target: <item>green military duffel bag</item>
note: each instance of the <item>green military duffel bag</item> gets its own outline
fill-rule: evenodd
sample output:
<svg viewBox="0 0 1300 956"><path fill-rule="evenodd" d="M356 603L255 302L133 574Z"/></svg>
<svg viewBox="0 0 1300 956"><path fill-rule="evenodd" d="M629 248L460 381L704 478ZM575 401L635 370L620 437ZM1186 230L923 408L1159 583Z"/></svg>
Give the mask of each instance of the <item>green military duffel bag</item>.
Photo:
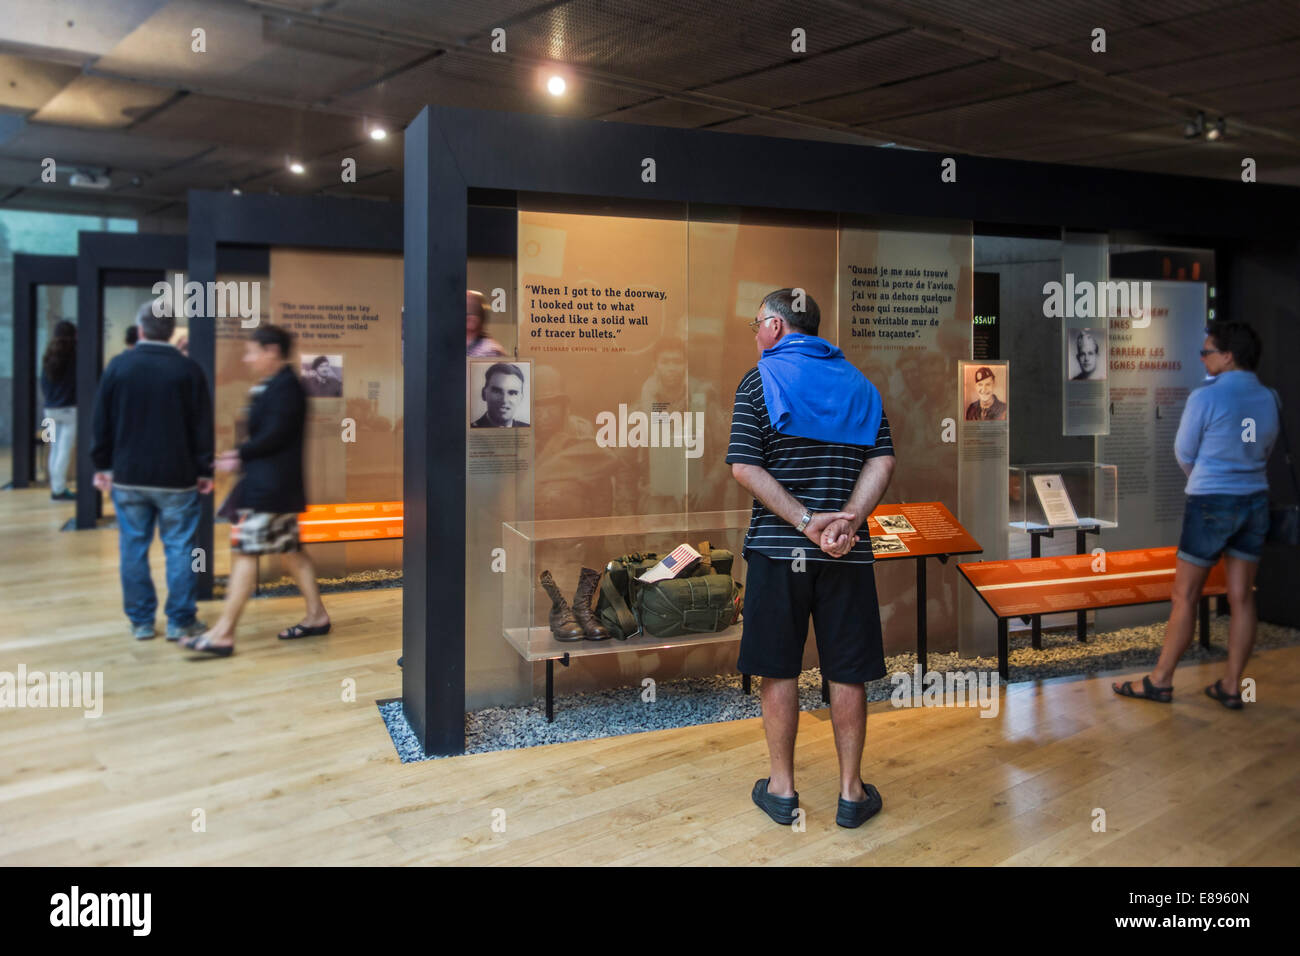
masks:
<svg viewBox="0 0 1300 956"><path fill-rule="evenodd" d="M734 556L729 551L711 548L707 541L697 547L702 559L679 577L646 584L635 579L659 562L662 557L653 553L635 553L624 555L609 562L601 579L596 609L600 621L616 638L626 639L640 632L655 638L666 638L696 633L712 633L724 630L739 620L742 607L742 585L731 577Z"/></svg>

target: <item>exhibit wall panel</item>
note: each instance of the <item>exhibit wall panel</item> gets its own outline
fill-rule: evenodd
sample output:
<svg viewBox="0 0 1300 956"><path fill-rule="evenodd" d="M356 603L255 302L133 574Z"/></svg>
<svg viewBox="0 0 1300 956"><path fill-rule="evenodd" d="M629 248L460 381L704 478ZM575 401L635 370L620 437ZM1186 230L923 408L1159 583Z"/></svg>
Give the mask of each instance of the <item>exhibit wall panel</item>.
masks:
<svg viewBox="0 0 1300 956"><path fill-rule="evenodd" d="M1188 395L1207 381L1198 353L1204 339L1207 316L1207 286L1204 282L1151 281L1150 325L1140 328L1129 318L1111 318L1110 388L1111 434L1098 438L1098 461L1116 465L1118 482L1118 528L1104 532L1100 541L1107 550L1177 546L1181 531L1187 478L1174 456L1174 441ZM1098 631L1156 622L1167 617L1169 609L1157 605L1097 611Z"/></svg>
<svg viewBox="0 0 1300 956"><path fill-rule="evenodd" d="M838 339L836 268L838 229L833 216L783 216L779 222L771 213L748 211L692 219L689 226L689 298L687 380L684 394L675 397L704 412L704 455L688 461L689 507L691 511L726 511L749 508L753 498L732 477L725 459L736 388L747 373L756 366L759 355L755 334L747 325L757 316L764 295L782 288L801 288L821 311L820 335L835 343ZM646 407L661 399L647 393L642 400Z"/></svg>
<svg viewBox="0 0 1300 956"><path fill-rule="evenodd" d="M963 417L957 385L957 363L970 357L972 337L973 247L971 223L915 221L902 228L892 223L887 228L857 225L841 230L839 246L838 339L844 354L879 388L889 421L897 462L884 502L941 501L960 518L956 424ZM916 635L915 569L909 561L876 565L886 654L914 650ZM957 573L954 567L930 561L927 598L929 648L940 651L957 649ZM948 418L955 428L944 428Z"/></svg>
<svg viewBox="0 0 1300 956"><path fill-rule="evenodd" d="M303 466L308 505L401 501L402 497L402 382L401 343L402 259L399 254L272 248L268 276L223 276L222 280L264 281L259 297L262 316L294 334L292 362L309 396ZM237 317L217 320L216 366L217 448L230 448L244 439L252 381L242 361L246 331ZM336 541L305 545L323 577L342 577L377 570L392 571L401 568L401 540ZM260 573L265 581L285 574L279 559L266 559Z"/></svg>

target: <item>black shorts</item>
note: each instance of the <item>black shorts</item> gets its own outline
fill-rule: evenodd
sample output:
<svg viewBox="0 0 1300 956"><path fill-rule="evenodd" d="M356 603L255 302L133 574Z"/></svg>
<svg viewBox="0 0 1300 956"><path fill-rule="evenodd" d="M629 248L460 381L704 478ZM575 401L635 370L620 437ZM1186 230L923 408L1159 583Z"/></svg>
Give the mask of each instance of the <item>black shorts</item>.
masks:
<svg viewBox="0 0 1300 956"><path fill-rule="evenodd" d="M742 674L778 678L795 678L800 674L810 615L813 622L822 676L831 681L853 684L879 679L886 674L880 619L873 565L808 560L800 571L793 571L793 561L769 558L751 550L747 557L743 628L738 667Z"/></svg>

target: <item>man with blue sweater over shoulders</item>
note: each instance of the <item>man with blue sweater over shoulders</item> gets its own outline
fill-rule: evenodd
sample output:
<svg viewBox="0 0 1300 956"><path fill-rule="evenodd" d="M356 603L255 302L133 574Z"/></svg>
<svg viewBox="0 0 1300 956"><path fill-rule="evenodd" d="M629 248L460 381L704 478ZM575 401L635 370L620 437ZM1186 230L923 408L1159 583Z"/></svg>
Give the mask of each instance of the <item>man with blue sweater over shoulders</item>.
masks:
<svg viewBox="0 0 1300 956"><path fill-rule="evenodd" d="M152 639L158 602L147 560L156 524L164 546L168 595L165 607L168 640L175 641L206 629L197 619L197 577L192 569L200 512L199 495L213 491L213 415L208 382L200 366L169 343L176 326L170 310L151 300L141 307L136 318L141 334L136 346L115 356L106 369L97 392L93 414L91 455L95 468L94 487L111 494L117 519L124 609L136 639Z"/></svg>
<svg viewBox="0 0 1300 956"><path fill-rule="evenodd" d="M737 387L728 456L734 478L755 497L744 547L747 569L744 620L738 670L762 677L761 698L771 771L754 785L751 799L779 825L793 822L799 804L792 773L799 707L797 684L810 615L814 624L821 670L830 687L831 713L840 771L839 826L858 827L882 808L880 792L860 778L866 715L865 682L885 676L883 645L869 536L856 534L885 492L894 468L894 451L879 391L832 344L817 336L821 312L805 291L787 288L766 296L753 323L760 360Z"/></svg>

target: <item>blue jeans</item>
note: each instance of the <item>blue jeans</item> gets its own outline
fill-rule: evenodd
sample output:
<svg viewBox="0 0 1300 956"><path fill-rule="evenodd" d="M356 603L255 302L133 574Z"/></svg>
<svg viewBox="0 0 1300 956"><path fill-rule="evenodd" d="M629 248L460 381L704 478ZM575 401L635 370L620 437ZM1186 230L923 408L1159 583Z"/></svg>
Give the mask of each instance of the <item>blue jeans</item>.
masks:
<svg viewBox="0 0 1300 956"><path fill-rule="evenodd" d="M1260 560L1270 523L1268 493L1264 491L1246 495L1211 494L1187 496L1182 531L1177 554L1179 558L1202 567L1212 567L1224 553L1235 558L1255 562Z"/></svg>
<svg viewBox="0 0 1300 956"><path fill-rule="evenodd" d="M165 610L168 624L182 629L196 620L197 575L192 569L192 549L196 547L200 508L197 490L153 490L121 488L113 486L112 493L119 531L120 573L125 613L133 625L153 624L158 603L148 561L156 521L164 549L168 595Z"/></svg>

